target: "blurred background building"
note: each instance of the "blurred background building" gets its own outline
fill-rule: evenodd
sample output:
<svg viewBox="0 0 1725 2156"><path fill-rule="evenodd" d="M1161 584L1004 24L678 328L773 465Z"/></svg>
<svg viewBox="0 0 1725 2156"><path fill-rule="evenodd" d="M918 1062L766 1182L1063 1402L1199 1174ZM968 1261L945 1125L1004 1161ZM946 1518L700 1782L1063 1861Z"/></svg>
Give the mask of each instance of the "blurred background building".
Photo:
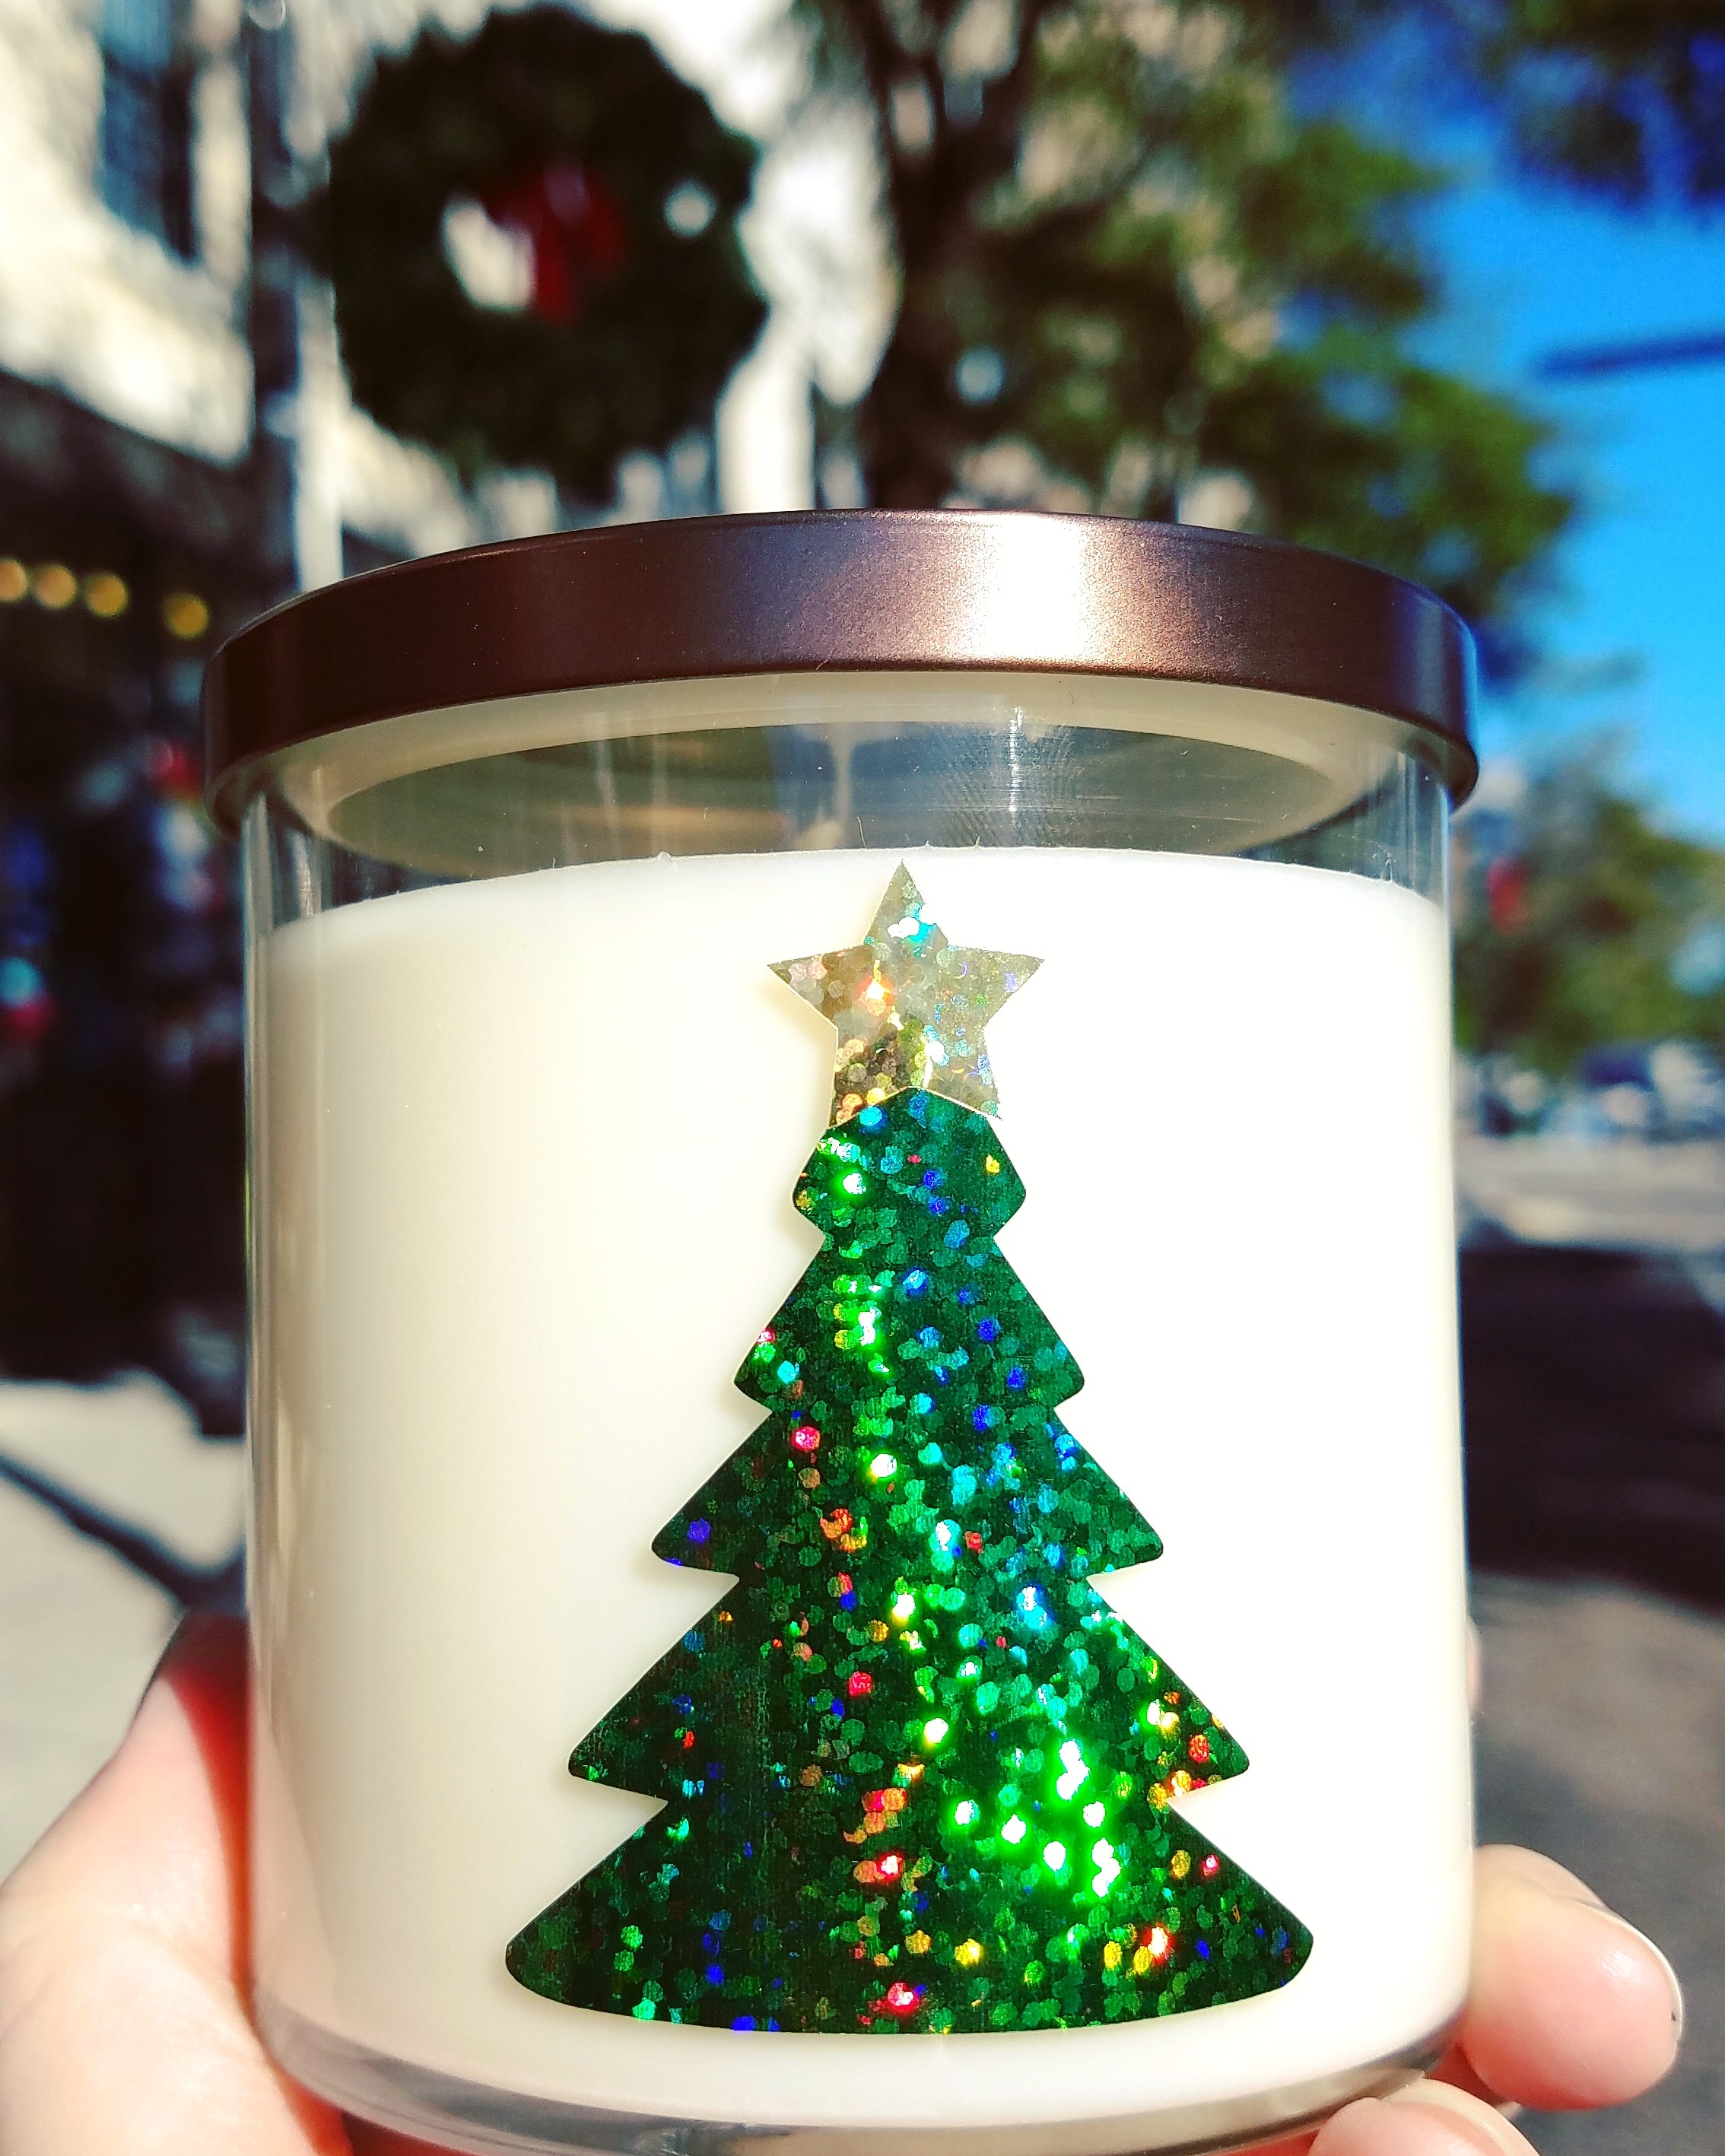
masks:
<svg viewBox="0 0 1725 2156"><path fill-rule="evenodd" d="M10 208L0 239L0 1356L13 1370L97 1375L134 1363L157 1366L217 1413L232 1414L239 1312L239 952L232 864L202 820L197 717L202 655L213 640L293 588L294 559L278 465L253 432L253 362L247 335L250 170L244 49L164 0L115 0L93 18L57 9L13 9L0 23L0 181Z"/></svg>
<svg viewBox="0 0 1725 2156"><path fill-rule="evenodd" d="M198 706L203 657L224 634L296 589L429 552L622 516L695 513L719 506L717 422L711 410L662 454L623 454L595 495L578 496L534 468L458 474L429 449L395 437L354 404L338 352L329 286L312 265L305 211L377 48L408 44L428 7L304 0L295 9L234 0L99 0L2 11L0 15L0 1365L15 1375L96 1378L132 1367L159 1371L216 1430L239 1427L243 1367L239 919L234 857L202 818ZM793 506L812 498L806 380L778 336L736 387L726 428L741 506ZM454 260L482 300L508 311L531 296L532 239L471 205L450 224Z"/></svg>

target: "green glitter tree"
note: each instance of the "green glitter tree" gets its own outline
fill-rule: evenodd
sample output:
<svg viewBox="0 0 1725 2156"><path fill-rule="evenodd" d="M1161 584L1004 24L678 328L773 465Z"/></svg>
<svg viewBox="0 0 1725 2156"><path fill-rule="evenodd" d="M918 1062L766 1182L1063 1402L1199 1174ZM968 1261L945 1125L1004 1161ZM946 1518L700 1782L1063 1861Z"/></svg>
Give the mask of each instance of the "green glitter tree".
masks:
<svg viewBox="0 0 1725 2156"><path fill-rule="evenodd" d="M1312 1941L1296 1918L1172 1808L1178 1795L1245 1770L1241 1748L1090 1583L1161 1554L1154 1530L1060 1422L1055 1410L1083 1382L1066 1349L993 1241L1024 1195L988 1116L943 1089L993 1105L980 1029L1035 963L947 945L901 870L864 947L779 970L840 1025L837 1113L797 1184L797 1206L824 1234L822 1250L751 1352L737 1381L769 1414L654 1542L662 1559L737 1576L737 1584L577 1747L573 1774L665 1799L665 1809L511 1941L507 1966L526 1987L567 2005L710 2025L813 2031L971 2031L1088 2025L1183 2011L1274 1990L1303 1965Z"/></svg>

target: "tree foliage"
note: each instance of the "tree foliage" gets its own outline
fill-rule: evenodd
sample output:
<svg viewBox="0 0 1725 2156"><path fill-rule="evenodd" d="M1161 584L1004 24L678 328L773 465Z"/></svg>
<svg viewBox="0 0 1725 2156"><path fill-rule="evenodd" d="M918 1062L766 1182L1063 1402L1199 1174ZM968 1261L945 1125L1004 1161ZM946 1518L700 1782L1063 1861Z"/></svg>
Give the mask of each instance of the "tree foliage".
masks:
<svg viewBox="0 0 1725 2156"><path fill-rule="evenodd" d="M1484 859L1466 819L1461 824L1460 914L1456 948L1458 1033L1462 1046L1480 1053L1507 1052L1553 1075L1565 1073L1586 1050L1618 1041L1682 1036L1725 1049L1725 979L1689 978L1681 959L1709 925L1725 921L1725 853L1659 829L1592 757L1579 757L1553 766L1534 780L1507 850Z"/></svg>
<svg viewBox="0 0 1725 2156"><path fill-rule="evenodd" d="M1412 220L1441 177L1394 145L1373 141L1332 115L1302 111L1290 82L1299 56L1348 33L1374 11L1301 0L801 0L826 81L865 95L876 122L883 208L901 277L900 309L877 375L850 419L870 498L880 504L1026 503L1239 525L1349 552L1416 578L1442 593L1486 634L1488 658L1506 656L1533 566L1568 519L1573 502L1538 474L1547 428L1507 400L1424 364L1413 336L1440 299Z"/></svg>
<svg viewBox="0 0 1725 2156"><path fill-rule="evenodd" d="M1671 192L1700 206L1725 201L1725 0L1491 0L1488 7L1462 0L1462 19L1491 83L1507 103L1524 159L1532 169L1633 205Z"/></svg>

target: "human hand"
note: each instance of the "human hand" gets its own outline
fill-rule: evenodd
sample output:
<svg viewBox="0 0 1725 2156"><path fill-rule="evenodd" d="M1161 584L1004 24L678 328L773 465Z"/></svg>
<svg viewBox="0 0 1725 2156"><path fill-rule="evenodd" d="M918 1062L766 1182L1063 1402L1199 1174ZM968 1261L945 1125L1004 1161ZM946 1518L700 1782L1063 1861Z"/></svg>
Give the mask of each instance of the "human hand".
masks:
<svg viewBox="0 0 1725 2156"><path fill-rule="evenodd" d="M290 2082L270 2064L245 2007L245 1642L238 1620L199 1617L182 1625L116 1755L0 1890L0 2149L7 2156L410 2156L427 2146L350 2121ZM1495 2106L1499 2101L1568 2110L1624 2102L1665 2074L1675 2056L1681 2010L1673 1976L1657 1950L1558 1866L1527 1851L1497 1847L1478 1856L1475 1981L1457 2045L1431 2078L1342 2110L1316 2134L1276 2144L1276 2156L1532 2156L1530 2145Z"/></svg>

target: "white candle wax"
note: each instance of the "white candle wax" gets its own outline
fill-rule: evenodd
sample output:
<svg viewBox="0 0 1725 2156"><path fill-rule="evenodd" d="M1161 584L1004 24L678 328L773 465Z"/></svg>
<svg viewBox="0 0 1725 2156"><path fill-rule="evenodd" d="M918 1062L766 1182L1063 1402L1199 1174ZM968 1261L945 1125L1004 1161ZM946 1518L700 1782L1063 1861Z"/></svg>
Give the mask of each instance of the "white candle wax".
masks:
<svg viewBox="0 0 1725 2156"><path fill-rule="evenodd" d="M988 1029L1004 1143L1029 1193L999 1244L1086 1376L1060 1418L1158 1531L1163 1557L1106 1582L1106 1597L1240 1738L1249 1770L1181 1800L1182 1810L1310 1928L1311 1960L1281 1992L1223 2007L1091 2030L938 2036L752 2033L650 2024L547 2002L505 1972L506 1943L657 1808L652 1800L570 1778L571 1748L722 1592L725 1581L656 1561L653 1536L762 1419L731 1378L819 1246L790 1192L828 1117L834 1032L769 973L770 962L859 942L899 856L841 851L581 866L385 898L291 925L267 937L257 965L259 1824L255 1953L261 1994L318 2030L445 2075L614 2112L774 2124L973 2128L981 2150L1011 2124L1088 2120L1023 2146L1118 2148L1108 2122L1257 2125L1266 2090L1348 2092L1349 2071L1438 2032L1465 1989L1470 1840L1449 1138L1447 950L1440 912L1404 889L1337 873L1232 860L1034 849L922 851L907 857L932 915L955 942L1037 955L1043 965Z"/></svg>

